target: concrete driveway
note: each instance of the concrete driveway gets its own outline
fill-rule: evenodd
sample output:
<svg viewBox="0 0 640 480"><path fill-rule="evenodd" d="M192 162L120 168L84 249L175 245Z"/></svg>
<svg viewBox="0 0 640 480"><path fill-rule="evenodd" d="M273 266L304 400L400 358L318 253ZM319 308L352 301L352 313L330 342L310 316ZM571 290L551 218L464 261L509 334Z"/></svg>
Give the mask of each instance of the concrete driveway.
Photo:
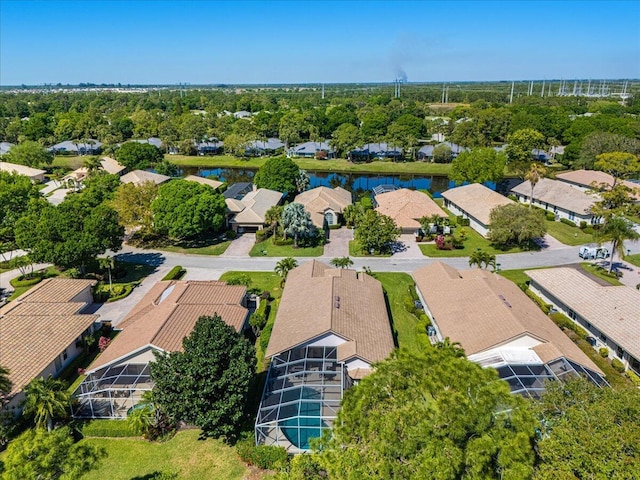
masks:
<svg viewBox="0 0 640 480"><path fill-rule="evenodd" d="M400 238L396 244L397 246L392 258L418 258L423 259L425 258L420 249L418 244L415 240L415 236L411 234L401 234Z"/></svg>
<svg viewBox="0 0 640 480"><path fill-rule="evenodd" d="M227 249L220 257L245 257L249 256L249 252L254 245L256 240L256 237L254 233L245 233L240 235L235 239L231 243Z"/></svg>
<svg viewBox="0 0 640 480"><path fill-rule="evenodd" d="M349 241L353 240L354 236L354 232L351 228L343 227L342 228L329 231L329 238L324 247L323 257L336 258L349 256Z"/></svg>

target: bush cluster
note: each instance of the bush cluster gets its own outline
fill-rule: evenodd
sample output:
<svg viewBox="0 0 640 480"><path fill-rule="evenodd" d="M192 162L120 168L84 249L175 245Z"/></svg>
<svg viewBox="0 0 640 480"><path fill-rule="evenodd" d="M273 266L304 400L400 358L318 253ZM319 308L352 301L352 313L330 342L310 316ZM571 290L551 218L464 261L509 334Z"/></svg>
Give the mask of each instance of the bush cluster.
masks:
<svg viewBox="0 0 640 480"><path fill-rule="evenodd" d="M466 218L461 215L458 215L456 219L457 224L461 226L470 226L470 219L468 218Z"/></svg>
<svg viewBox="0 0 640 480"><path fill-rule="evenodd" d="M549 315L556 325L562 329L566 329L572 331L581 338L585 339L589 336L588 332L579 326L565 315L560 312L556 312Z"/></svg>
<svg viewBox="0 0 640 480"><path fill-rule="evenodd" d="M162 279L163 281L172 280L179 280L186 272L187 271L180 266L174 266Z"/></svg>
<svg viewBox="0 0 640 480"><path fill-rule="evenodd" d="M541 309L544 313L548 315L549 314L552 307L552 305L548 304L547 304L539 297L530 290L528 288L525 292L529 298L533 300Z"/></svg>
<svg viewBox="0 0 640 480"><path fill-rule="evenodd" d="M560 222L570 226L574 227L578 226L574 222L565 218L561 218L560 221Z"/></svg>
<svg viewBox="0 0 640 480"><path fill-rule="evenodd" d="M40 282L43 278L40 276L34 276L30 278L25 278L24 276L20 276L11 280L10 283L13 287L26 287L34 285Z"/></svg>
<svg viewBox="0 0 640 480"><path fill-rule="evenodd" d="M605 347L601 347L599 350L599 353L601 357L606 358L609 356L609 349Z"/></svg>
<svg viewBox="0 0 640 480"><path fill-rule="evenodd" d="M551 221L555 221L555 215L554 213L550 211L546 211L545 216L547 220Z"/></svg>
<svg viewBox="0 0 640 480"><path fill-rule="evenodd" d="M625 371L625 367L623 363L618 359L616 358L614 358L611 363L612 366L617 372L622 373Z"/></svg>
<svg viewBox="0 0 640 480"><path fill-rule="evenodd" d="M259 243L271 237L274 233L274 228L270 227L266 227L268 228L258 230L255 235L256 237L256 242Z"/></svg>
<svg viewBox="0 0 640 480"><path fill-rule="evenodd" d="M287 468L289 462L289 458L285 449L281 447L262 445L256 446L252 438L248 438L240 441L236 444L236 451L238 455L242 460L250 465L263 469L274 470L283 470Z"/></svg>

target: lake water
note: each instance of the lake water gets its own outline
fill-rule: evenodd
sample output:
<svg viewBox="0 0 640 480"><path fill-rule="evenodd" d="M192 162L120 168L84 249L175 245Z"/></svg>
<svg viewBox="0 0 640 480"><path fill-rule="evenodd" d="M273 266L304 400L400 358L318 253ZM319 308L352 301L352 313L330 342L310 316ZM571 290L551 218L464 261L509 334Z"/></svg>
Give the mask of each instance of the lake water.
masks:
<svg viewBox="0 0 640 480"><path fill-rule="evenodd" d="M423 190L427 190L432 193L435 198L440 198L442 192L456 185L445 176L437 175L422 175L412 174L392 175L320 172L307 171L310 178L310 187L324 186L332 188L340 186L357 194L363 194L380 185L393 185L399 188L407 188ZM233 183L251 181L256 170L252 169L224 168L189 167L183 169L183 175L191 174L205 177L213 175L226 182ZM495 183L487 183L488 187L495 190Z"/></svg>

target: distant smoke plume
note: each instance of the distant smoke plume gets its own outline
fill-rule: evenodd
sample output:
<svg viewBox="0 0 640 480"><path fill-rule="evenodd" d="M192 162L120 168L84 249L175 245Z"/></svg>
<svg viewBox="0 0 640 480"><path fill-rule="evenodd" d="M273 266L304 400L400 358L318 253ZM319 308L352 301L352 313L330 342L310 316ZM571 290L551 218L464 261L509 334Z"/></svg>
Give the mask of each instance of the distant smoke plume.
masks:
<svg viewBox="0 0 640 480"><path fill-rule="evenodd" d="M403 83L407 83L408 79L406 72L400 67L396 67L395 69L395 73L396 79L400 80Z"/></svg>

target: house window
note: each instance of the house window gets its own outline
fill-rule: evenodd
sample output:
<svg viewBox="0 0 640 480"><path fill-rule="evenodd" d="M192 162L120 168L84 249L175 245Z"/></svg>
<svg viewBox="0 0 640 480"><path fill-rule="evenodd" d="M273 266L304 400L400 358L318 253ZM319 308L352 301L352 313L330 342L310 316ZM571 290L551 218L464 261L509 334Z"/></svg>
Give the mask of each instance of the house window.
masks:
<svg viewBox="0 0 640 480"><path fill-rule="evenodd" d="M66 360L68 358L68 354L67 349L64 349L62 354L63 358L63 360Z"/></svg>
<svg viewBox="0 0 640 480"><path fill-rule="evenodd" d="M640 362L634 358L632 357L630 357L630 365L633 370L637 372L640 372Z"/></svg>
<svg viewBox="0 0 640 480"><path fill-rule="evenodd" d="M575 219L575 213L573 212L569 212L569 220L574 221Z"/></svg>
<svg viewBox="0 0 640 480"><path fill-rule="evenodd" d="M625 351L619 345L616 349L616 355L619 357L617 358L623 359L624 357Z"/></svg>
<svg viewBox="0 0 640 480"><path fill-rule="evenodd" d="M568 314L568 315L572 320L576 320L577 319L577 315L576 314L573 310L569 309Z"/></svg>
<svg viewBox="0 0 640 480"><path fill-rule="evenodd" d="M604 343L606 344L608 339L607 338L603 333L600 333L600 340Z"/></svg>
<svg viewBox="0 0 640 480"><path fill-rule="evenodd" d="M55 371L58 372L62 367L62 363L60 359L60 356L57 356L55 359L54 363L55 367Z"/></svg>
<svg viewBox="0 0 640 480"><path fill-rule="evenodd" d="M336 223L334 219L334 213L329 211L325 213L325 219L328 225L332 225Z"/></svg>

